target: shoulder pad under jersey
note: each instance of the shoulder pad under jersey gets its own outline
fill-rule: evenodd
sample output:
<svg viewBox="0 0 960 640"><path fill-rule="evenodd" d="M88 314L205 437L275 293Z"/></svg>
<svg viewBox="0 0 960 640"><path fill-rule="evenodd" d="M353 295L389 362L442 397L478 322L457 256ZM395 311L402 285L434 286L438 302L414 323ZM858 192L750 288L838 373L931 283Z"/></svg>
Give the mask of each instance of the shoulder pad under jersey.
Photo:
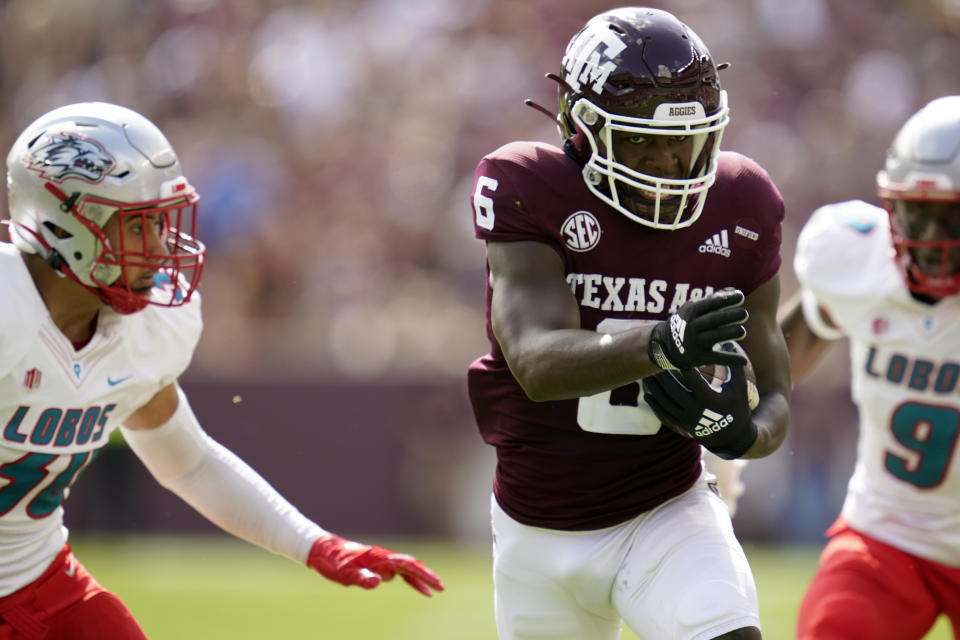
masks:
<svg viewBox="0 0 960 640"><path fill-rule="evenodd" d="M874 295L899 282L890 251L891 244L887 212L878 207L858 200L826 205L816 210L802 229L798 238L794 266L800 283L829 308L831 300L838 298L848 299Z"/></svg>
<svg viewBox="0 0 960 640"><path fill-rule="evenodd" d="M9 243L0 243L0 301L0 351L0 377L6 375L9 367L15 366L29 349L37 332L37 328L46 310L17 248Z"/></svg>
<svg viewBox="0 0 960 640"><path fill-rule="evenodd" d="M188 302L179 307L167 307L151 305L136 313L124 316L114 316L114 321L121 323L125 341L136 360L150 363L161 379L161 388L176 380L188 367L202 332L201 302L199 292L195 291Z"/></svg>

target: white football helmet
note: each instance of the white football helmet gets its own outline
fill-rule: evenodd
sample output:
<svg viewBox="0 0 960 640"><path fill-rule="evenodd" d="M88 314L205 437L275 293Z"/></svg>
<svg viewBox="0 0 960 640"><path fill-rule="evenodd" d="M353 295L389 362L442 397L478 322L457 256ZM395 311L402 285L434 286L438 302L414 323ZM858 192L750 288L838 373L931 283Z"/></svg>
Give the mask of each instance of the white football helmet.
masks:
<svg viewBox="0 0 960 640"><path fill-rule="evenodd" d="M23 131L6 157L11 240L22 252L41 254L57 272L80 283L121 314L142 310L148 303L174 307L185 303L198 286L204 262L205 249L196 236L198 195L184 176L173 148L159 129L142 115L125 107L97 102L67 105L41 116ZM145 240L135 246L111 246L103 227L116 215L122 229L129 216L139 217L145 230L149 226L145 216L160 214L160 234L166 253L151 252ZM150 293L134 292L127 281L124 268L132 266L156 269L155 286Z"/></svg>
<svg viewBox="0 0 960 640"><path fill-rule="evenodd" d="M892 239L898 264L911 291L936 298L960 293L960 95L937 98L909 118L897 134L887 154L884 168L877 175L878 193L890 215Z"/></svg>

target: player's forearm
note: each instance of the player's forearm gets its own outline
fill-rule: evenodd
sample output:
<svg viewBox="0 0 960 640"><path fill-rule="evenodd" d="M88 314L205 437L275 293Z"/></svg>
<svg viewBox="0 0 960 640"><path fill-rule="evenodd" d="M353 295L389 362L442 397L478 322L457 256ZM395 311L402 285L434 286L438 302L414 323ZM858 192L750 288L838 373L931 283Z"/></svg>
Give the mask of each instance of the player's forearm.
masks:
<svg viewBox="0 0 960 640"><path fill-rule="evenodd" d="M779 313L779 323L786 342L790 358L790 370L794 382L801 380L817 365L835 341L822 338L813 332L805 318L802 301L802 293L797 291L782 307Z"/></svg>
<svg viewBox="0 0 960 640"><path fill-rule="evenodd" d="M777 390L761 395L760 402L752 417L754 423L757 427L757 439L747 452L741 458L762 458L774 453L781 445L789 432L790 416L788 398Z"/></svg>
<svg viewBox="0 0 960 640"><path fill-rule="evenodd" d="M323 529L305 517L239 457L209 437L198 424L182 392L179 405L169 421L154 429L136 430L123 429L125 439L159 483L172 491L210 521L235 536L304 563L314 541L324 533Z"/></svg>
<svg viewBox="0 0 960 640"><path fill-rule="evenodd" d="M641 378L661 371L660 367L649 360L647 349L651 327L647 326L612 334L606 334L574 329L545 332L518 342L513 349L504 352L513 374L530 399L536 401L560 400L592 395L634 382Z"/></svg>
<svg viewBox="0 0 960 640"><path fill-rule="evenodd" d="M202 465L188 475L166 483L167 487L209 520L230 534L267 549L285 555L298 562L305 563L313 542L323 534L324 530L304 516L246 463L220 444L210 439L210 451Z"/></svg>

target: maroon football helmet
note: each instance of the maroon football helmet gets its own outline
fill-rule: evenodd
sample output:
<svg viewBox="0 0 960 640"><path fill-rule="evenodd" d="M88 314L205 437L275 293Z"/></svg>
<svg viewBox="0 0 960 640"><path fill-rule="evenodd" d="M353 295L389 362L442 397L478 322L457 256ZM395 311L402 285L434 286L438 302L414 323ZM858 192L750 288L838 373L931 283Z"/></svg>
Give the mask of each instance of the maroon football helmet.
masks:
<svg viewBox="0 0 960 640"><path fill-rule="evenodd" d="M720 139L729 120L726 93L720 87L717 68L704 42L690 29L669 12L645 7L622 7L595 16L569 41L563 60L559 91L560 112L557 117L562 137L575 148L584 165L582 173L589 189L598 197L640 224L663 229L676 229L690 225L701 215L707 192L715 179ZM647 141L687 141L690 157L684 161L686 175L656 175L640 166L632 168L614 156L614 140L625 139L644 145Z"/></svg>

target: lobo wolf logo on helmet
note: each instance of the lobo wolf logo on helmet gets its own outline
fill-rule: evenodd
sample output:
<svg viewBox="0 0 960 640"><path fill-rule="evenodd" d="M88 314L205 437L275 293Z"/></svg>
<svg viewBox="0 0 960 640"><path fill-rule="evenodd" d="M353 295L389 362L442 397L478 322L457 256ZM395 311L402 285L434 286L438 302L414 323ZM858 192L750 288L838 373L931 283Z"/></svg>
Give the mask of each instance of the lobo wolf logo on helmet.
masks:
<svg viewBox="0 0 960 640"><path fill-rule="evenodd" d="M115 160L97 141L68 133L48 134L48 136L24 159L28 169L38 172L42 177L59 183L71 176L94 184L99 183L117 165Z"/></svg>
<svg viewBox="0 0 960 640"><path fill-rule="evenodd" d="M627 45L616 32L603 25L587 25L581 36L573 39L562 61L562 66L566 74L564 80L574 91L579 91L582 83L590 83L594 92L600 95L607 79L617 66L613 59L623 51Z"/></svg>

